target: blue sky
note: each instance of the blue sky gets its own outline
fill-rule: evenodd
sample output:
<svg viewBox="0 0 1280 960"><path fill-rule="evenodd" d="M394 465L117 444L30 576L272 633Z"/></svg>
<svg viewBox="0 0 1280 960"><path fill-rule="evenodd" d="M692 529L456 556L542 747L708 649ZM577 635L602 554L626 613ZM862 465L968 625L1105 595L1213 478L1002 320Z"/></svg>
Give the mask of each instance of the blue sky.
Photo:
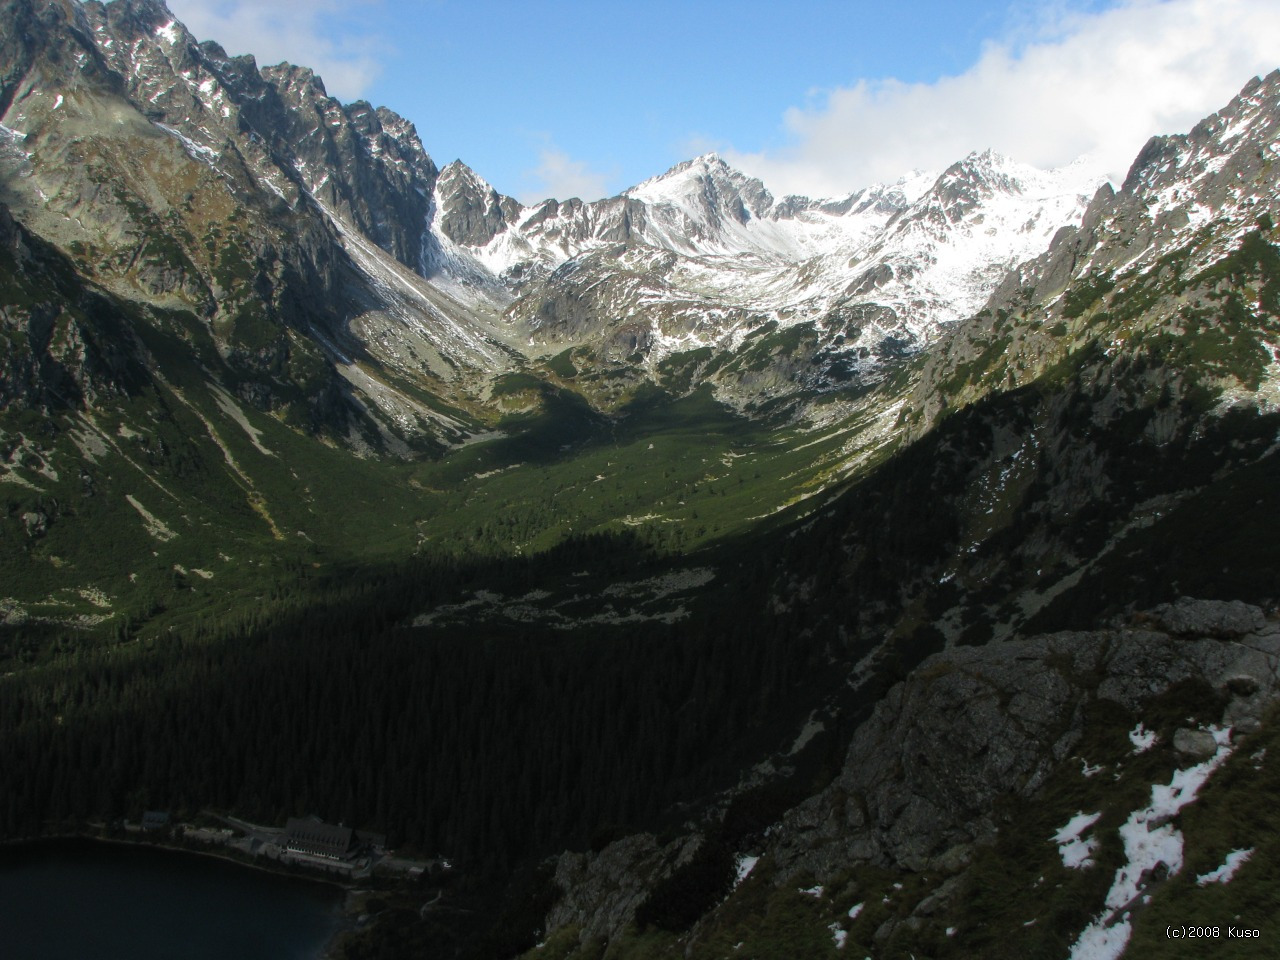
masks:
<svg viewBox="0 0 1280 960"><path fill-rule="evenodd" d="M1042 167L1067 163L1083 152L1117 180L1150 134L1181 131L1228 100L1252 74L1280 67L1280 4L1272 0L970 0L877 2L666 0L627 3L560 0L312 0L170 0L170 8L201 39L217 39L232 53L254 53L263 64L285 59L315 67L334 96L389 106L414 122L428 151L441 165L459 157L502 191L528 202L547 196L592 198L617 192L698 153L714 149L782 194L836 195L919 168L940 168L973 150L991 147Z"/></svg>

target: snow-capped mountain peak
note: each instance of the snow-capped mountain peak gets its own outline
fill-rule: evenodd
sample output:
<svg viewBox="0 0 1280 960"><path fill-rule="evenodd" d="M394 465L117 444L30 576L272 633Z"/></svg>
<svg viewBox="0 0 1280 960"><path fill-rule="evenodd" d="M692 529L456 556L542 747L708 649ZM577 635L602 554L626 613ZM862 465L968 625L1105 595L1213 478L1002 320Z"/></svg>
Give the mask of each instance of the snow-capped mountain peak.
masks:
<svg viewBox="0 0 1280 960"><path fill-rule="evenodd" d="M728 164L717 153L709 153L676 165L666 172L627 190L623 195L643 202L653 207L667 206L679 208L696 218L729 216L741 222L754 218L766 217L773 205L773 197L760 180L748 176Z"/></svg>
<svg viewBox="0 0 1280 960"><path fill-rule="evenodd" d="M340 104L310 69L285 64L260 69L250 57L231 58L213 42L197 43L158 0L75 5L84 63L102 62L143 117L213 175L269 210L317 211L332 222L362 271L386 252L400 265L378 263L377 287L418 295L397 272L403 266L451 302L432 305L457 318L473 308L488 317L507 306L505 334L536 352L573 337L575 346L608 341L624 326L631 345L622 355L657 364L666 354L706 346L737 350L752 330L812 324L821 348L873 354L883 338L921 347L937 329L977 308L1010 266L1041 251L1058 228L1077 221L1096 182L1081 190L1061 171L1039 171L990 151L972 154L936 176L914 170L894 183L869 186L839 198L782 197L714 152L694 157L611 198L594 202L546 200L529 208L502 193L459 159L438 170L409 121L364 102ZM556 316L572 316L571 326L557 329Z"/></svg>

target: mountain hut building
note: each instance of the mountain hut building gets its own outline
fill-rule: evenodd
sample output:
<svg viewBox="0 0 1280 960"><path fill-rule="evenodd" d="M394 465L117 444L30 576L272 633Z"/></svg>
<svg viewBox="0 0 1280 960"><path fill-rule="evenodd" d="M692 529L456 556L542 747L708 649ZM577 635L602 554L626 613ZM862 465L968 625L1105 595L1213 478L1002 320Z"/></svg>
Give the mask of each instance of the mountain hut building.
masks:
<svg viewBox="0 0 1280 960"><path fill-rule="evenodd" d="M346 859L354 853L353 846L354 832L351 828L327 823L316 818L289 818L285 830L285 847L287 851L336 860Z"/></svg>

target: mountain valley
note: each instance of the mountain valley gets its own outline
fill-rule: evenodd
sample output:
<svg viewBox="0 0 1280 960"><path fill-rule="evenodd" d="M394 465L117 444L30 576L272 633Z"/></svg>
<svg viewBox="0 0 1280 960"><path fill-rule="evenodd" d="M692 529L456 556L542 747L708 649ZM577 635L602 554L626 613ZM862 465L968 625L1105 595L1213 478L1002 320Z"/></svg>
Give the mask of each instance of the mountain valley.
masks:
<svg viewBox="0 0 1280 960"><path fill-rule="evenodd" d="M149 809L221 812L269 823L311 812L389 835L396 847L456 863L456 876L382 890L378 918L331 947L334 957L1035 957L1202 956L1203 943L1166 939L1170 924L1238 925L1274 942L1276 724L1280 538L1280 71L1258 79L1188 133L1152 138L1116 187L1081 162L1046 172L987 151L838 198L783 197L709 153L607 199L518 203L458 160L438 167L412 124L385 108L338 102L306 67L264 66L192 37L159 0L0 0L0 765L14 773L0 798L0 832L8 840L77 832ZM1249 940L1213 946L1229 957L1267 954Z"/></svg>

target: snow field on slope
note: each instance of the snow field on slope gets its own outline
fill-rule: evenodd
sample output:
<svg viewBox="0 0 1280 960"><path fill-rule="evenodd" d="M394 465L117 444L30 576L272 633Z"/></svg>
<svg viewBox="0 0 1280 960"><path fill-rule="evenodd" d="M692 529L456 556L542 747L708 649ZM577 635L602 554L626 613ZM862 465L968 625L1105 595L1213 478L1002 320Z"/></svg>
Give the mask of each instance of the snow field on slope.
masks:
<svg viewBox="0 0 1280 960"><path fill-rule="evenodd" d="M891 188L875 187L863 193L896 189L907 207L895 213L873 205L841 214L808 208L789 216L776 216L776 206L741 223L733 216L719 216L749 180L713 158L699 158L625 192L624 196L647 204L647 217L638 229L640 242L681 256L632 308L687 303L692 310L727 306L767 314L782 326L818 318L828 311L860 275L885 263L893 270L889 282L852 297L848 302L887 306L911 338L927 341L939 327L976 311L1008 268L1040 252L1060 226L1078 221L1087 201L1101 181L1084 161L1056 171L1043 171L991 154L969 159L993 184L978 207L959 220L933 223L942 204L937 191L944 178L920 174ZM528 227L528 212L483 248L468 248L489 270L499 274L522 261L557 266L608 244L605 240L567 240L557 218ZM683 342L667 344L664 354L689 345Z"/></svg>
<svg viewBox="0 0 1280 960"><path fill-rule="evenodd" d="M1169 822L1184 807L1196 800L1199 791L1212 774L1232 753L1231 728L1208 727L1217 745L1215 753L1203 762L1174 772L1168 784L1156 784L1151 787L1151 800L1147 807L1134 811L1119 829L1127 862L1118 869L1105 901L1104 910L1082 932L1071 949L1070 960L1117 960L1125 951L1132 929L1128 909L1132 907L1149 884L1158 867L1163 865L1169 875L1177 874L1183 867L1183 835Z"/></svg>

